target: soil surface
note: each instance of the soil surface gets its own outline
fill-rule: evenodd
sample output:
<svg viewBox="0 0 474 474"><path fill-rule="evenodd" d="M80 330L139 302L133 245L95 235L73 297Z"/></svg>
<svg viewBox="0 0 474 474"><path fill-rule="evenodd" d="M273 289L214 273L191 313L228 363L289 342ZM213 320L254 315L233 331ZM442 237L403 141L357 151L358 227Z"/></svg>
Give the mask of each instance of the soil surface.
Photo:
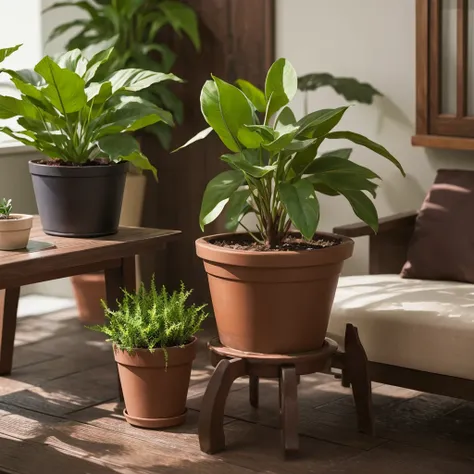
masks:
<svg viewBox="0 0 474 474"><path fill-rule="evenodd" d="M326 237L315 240L308 241L298 236L288 236L281 245L275 248L271 248L267 245L256 242L247 235L240 237L235 237L232 239L218 239L210 240L209 243L222 247L237 250L266 252L267 251L312 251L334 246L341 243L340 239Z"/></svg>
<svg viewBox="0 0 474 474"><path fill-rule="evenodd" d="M15 220L19 219L19 217L11 216L11 215L7 217L8 216L0 215L0 220Z"/></svg>
<svg viewBox="0 0 474 474"><path fill-rule="evenodd" d="M116 164L104 159L96 159L82 164L70 162L59 160L41 160L36 162L39 164L58 167L60 166L78 167L95 166L99 166L112 165Z"/></svg>

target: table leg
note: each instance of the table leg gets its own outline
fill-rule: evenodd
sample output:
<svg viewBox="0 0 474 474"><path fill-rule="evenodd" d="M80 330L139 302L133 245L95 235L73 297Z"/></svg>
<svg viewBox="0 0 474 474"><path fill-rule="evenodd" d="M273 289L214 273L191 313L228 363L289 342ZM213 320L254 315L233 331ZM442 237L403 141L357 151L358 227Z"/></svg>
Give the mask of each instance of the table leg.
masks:
<svg viewBox="0 0 474 474"><path fill-rule="evenodd" d="M249 378L249 397L250 405L254 408L258 408L259 406L259 377L257 376L252 376L252 374Z"/></svg>
<svg viewBox="0 0 474 474"><path fill-rule="evenodd" d="M280 404L282 439L282 443L285 455L290 455L296 453L299 448L298 423L298 408L297 393L298 379L295 367L291 366L285 366L281 368L280 382Z"/></svg>
<svg viewBox="0 0 474 474"><path fill-rule="evenodd" d="M130 292L136 292L135 260L134 256L122 259L120 267L110 268L105 270L106 297L109 308L113 310L118 309L117 301L122 298L122 290L126 290ZM119 400L123 403L123 395L120 381L118 378Z"/></svg>
<svg viewBox="0 0 474 474"><path fill-rule="evenodd" d="M4 290L0 290L0 375L7 375L11 373L12 368L14 345L15 333L16 329L17 311L20 292L20 288L9 288Z"/></svg>
<svg viewBox="0 0 474 474"><path fill-rule="evenodd" d="M223 424L225 404L231 387L234 381L240 377L246 375L246 365L245 360L238 358L232 360L226 359L221 360L217 366L210 380L203 398L200 413L198 427L199 439L201 451L209 454L213 454L225 449L225 438Z"/></svg>
<svg viewBox="0 0 474 474"><path fill-rule="evenodd" d="M344 372L351 386L358 420L358 430L366 434L373 435L375 430L372 400L371 382L368 369L368 359L359 337L357 328L348 323L346 327L345 338Z"/></svg>

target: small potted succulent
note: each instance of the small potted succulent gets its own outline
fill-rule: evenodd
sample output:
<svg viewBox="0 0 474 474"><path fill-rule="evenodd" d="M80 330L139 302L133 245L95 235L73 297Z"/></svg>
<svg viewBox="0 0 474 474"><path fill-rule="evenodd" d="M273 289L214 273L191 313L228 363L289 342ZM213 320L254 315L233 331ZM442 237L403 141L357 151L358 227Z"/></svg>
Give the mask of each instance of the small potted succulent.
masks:
<svg viewBox="0 0 474 474"><path fill-rule="evenodd" d="M3 198L0 202L0 250L16 250L26 248L28 242L33 220L32 215L18 214L12 214L12 200Z"/></svg>
<svg viewBox="0 0 474 474"><path fill-rule="evenodd" d="M0 119L16 119L16 126L0 126L0 131L25 144L35 148L44 155L44 159L30 161L29 165L39 212L44 230L47 234L69 237L93 237L112 234L117 231L121 209L126 172L129 163L142 170L151 170L156 178L156 170L141 151L138 142L131 133L161 121L173 126L173 119L170 113L136 94L153 85L168 81L182 81L174 75L135 68L117 70L102 80L96 79L97 70L111 58L113 47L87 58L78 48L68 52L55 59L46 56L31 70L0 69L0 73L6 73L20 94L20 98L0 96Z"/></svg>
<svg viewBox="0 0 474 474"><path fill-rule="evenodd" d="M268 71L264 92L245 80L237 80L237 87L214 76L204 84L201 95L201 110L209 127L187 142L186 146L215 132L230 151L220 157L230 168L210 180L204 192L200 215L201 228L212 222L225 210L228 233L204 237L196 241L197 255L203 259L209 282L213 306L221 342L228 347L247 352L270 353L295 353L316 350L323 344L336 287L343 263L353 253L353 241L344 237L317 231L320 213L318 193L346 197L357 216L376 230L378 221L376 209L369 196L375 197L378 176L373 171L350 161L351 149L339 149L321 154L320 148L325 140L347 140L365 147L389 160L404 174L401 164L382 146L357 133L350 131L333 131L349 107L313 111L297 120L288 104L297 92L297 75L290 63L283 58L276 61ZM243 218L251 214L256 225L252 230ZM246 233L234 233L240 225Z"/></svg>
<svg viewBox="0 0 474 474"><path fill-rule="evenodd" d="M185 421L186 413L186 401L190 380L192 364L196 354L196 335L208 313L204 311L205 305L199 306L186 303L192 291L187 291L182 283L179 290L170 294L164 286L158 292L153 279L149 291L142 283L136 294L125 291L116 311L111 310L103 303L108 321L106 325L92 326L91 329L105 333L113 344L114 354L118 367L125 403L124 417L132 425L147 428L162 428L179 425Z"/></svg>

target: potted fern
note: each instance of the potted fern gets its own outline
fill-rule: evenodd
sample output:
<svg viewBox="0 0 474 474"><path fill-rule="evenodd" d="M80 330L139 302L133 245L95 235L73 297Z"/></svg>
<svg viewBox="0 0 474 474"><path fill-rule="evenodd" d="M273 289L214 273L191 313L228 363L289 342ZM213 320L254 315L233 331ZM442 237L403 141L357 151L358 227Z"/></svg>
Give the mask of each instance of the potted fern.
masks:
<svg viewBox="0 0 474 474"><path fill-rule="evenodd" d="M125 291L116 311L110 309L103 303L108 323L104 325L92 326L91 329L105 333L113 344L114 354L118 367L125 403L124 417L132 425L147 428L162 428L179 425L184 422L186 415L186 401L192 365L196 352L196 335L208 313L204 311L205 306L189 305L187 301L191 293L182 284L179 290L170 294L164 286L158 292L153 279L149 291L142 283L136 294Z"/></svg>
<svg viewBox="0 0 474 474"><path fill-rule="evenodd" d="M12 200L3 198L0 202L0 250L16 250L25 248L27 246L33 219L31 215L19 214L12 213Z"/></svg>
<svg viewBox="0 0 474 474"><path fill-rule="evenodd" d="M282 57L269 68L264 92L245 80L237 81L237 87L214 76L204 84L201 95L201 111L209 126L188 142L186 146L215 132L230 152L220 157L230 168L215 177L208 183L203 196L200 217L201 228L212 222L225 210L228 233L203 237L196 242L197 254L203 259L209 282L213 306L221 342L228 347L247 352L295 354L319 349L324 341L335 290L344 261L353 254L353 241L341 236L317 232L320 214L318 193L346 197L358 217L377 231L377 211L369 196L375 197L379 177L374 171L350 161L351 149L340 149L321 154L320 147L327 140L347 140L367 148L391 162L404 174L401 165L387 149L360 134L350 131L334 131L349 107L313 111L297 120L288 105L297 92L297 75L290 63ZM251 229L243 219L252 214L256 229ZM245 229L244 233L235 233L239 225Z"/></svg>
<svg viewBox="0 0 474 474"><path fill-rule="evenodd" d="M93 237L112 234L117 231L122 202L126 172L130 162L138 169L151 171L156 176L156 170L141 151L138 143L131 133L161 121L173 126L173 119L170 113L136 94L155 84L171 81L181 82L175 75L134 68L119 69L101 80L96 77L98 69L112 57L113 47L87 57L78 49L72 50L55 59L46 56L31 70L14 71L9 69L0 69L0 73L6 73L19 93L21 98L0 96L0 119L16 119L15 126L0 125L0 131L25 144L35 148L44 155L43 159L30 161L29 166L38 207L44 231L48 234L69 237Z"/></svg>

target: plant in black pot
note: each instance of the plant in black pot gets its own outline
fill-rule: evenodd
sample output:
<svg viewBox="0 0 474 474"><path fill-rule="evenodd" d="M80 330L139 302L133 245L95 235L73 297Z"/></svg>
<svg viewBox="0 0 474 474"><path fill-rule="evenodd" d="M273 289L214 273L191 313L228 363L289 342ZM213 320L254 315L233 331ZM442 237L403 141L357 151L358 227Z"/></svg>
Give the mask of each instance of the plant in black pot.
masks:
<svg viewBox="0 0 474 474"><path fill-rule="evenodd" d="M175 75L134 68L118 70L102 80L95 80L96 73L101 65L110 59L113 47L86 58L78 49L67 52L55 60L46 56L31 70L18 70L0 69L0 73L6 73L20 94L20 98L0 96L0 119L16 118L16 126L0 126L0 131L27 145L35 148L45 155L44 159L31 161L29 165L40 216L44 230L47 234L71 237L92 237L112 234L117 231L128 162L142 170L149 170L156 176L156 170L141 151L138 141L130 134L149 125L162 122L173 125L172 114L136 94L152 85L168 81L181 82Z"/></svg>

